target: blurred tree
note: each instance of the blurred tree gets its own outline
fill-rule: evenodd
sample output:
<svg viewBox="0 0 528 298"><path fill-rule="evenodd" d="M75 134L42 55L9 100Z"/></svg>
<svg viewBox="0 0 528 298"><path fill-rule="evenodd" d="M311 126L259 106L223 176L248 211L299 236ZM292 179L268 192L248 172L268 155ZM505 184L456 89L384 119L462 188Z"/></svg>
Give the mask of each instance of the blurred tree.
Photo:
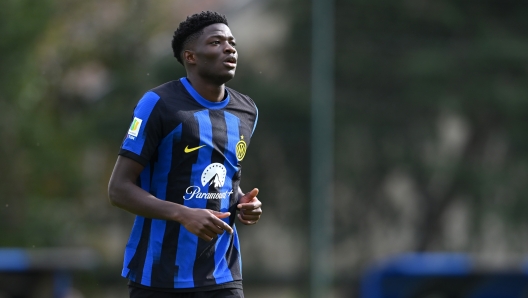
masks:
<svg viewBox="0 0 528 298"><path fill-rule="evenodd" d="M336 248L338 277L349 278L353 268L362 268L373 259L408 250L457 250L501 254L526 251L526 243L517 237L528 223L525 218L527 189L523 182L528 174L526 147L527 139L522 133L528 124L528 96L528 40L523 32L528 26L526 4L516 1L459 2L455 1L378 1L338 1L336 21L337 37L336 175ZM276 11L286 11L292 25L283 53L284 71L280 79L292 89L300 90L309 83L309 4L301 1L277 2ZM303 163L295 163L294 168L305 169Z"/></svg>
<svg viewBox="0 0 528 298"><path fill-rule="evenodd" d="M73 245L86 241L87 229L100 230L109 214L97 210L107 205L104 194L111 164L107 162L110 154L114 158L125 131L130 113L142 92L152 86L146 68L144 39L153 28L141 20L145 9L140 2L127 3L123 1L106 2L98 1L80 4L68 1L44 1L37 4L24 1L6 1L7 9L3 9L1 50L2 54L2 86L0 96L0 112L2 141L0 145L2 169L10 169L2 172L1 187L5 204L2 208L2 245L32 246L51 245ZM71 218L79 219L72 223Z"/></svg>
<svg viewBox="0 0 528 298"><path fill-rule="evenodd" d="M527 224L521 210L526 210L526 187L522 181L526 175L526 138L517 133L526 126L528 86L524 83L528 77L528 41L519 28L526 28L528 24L523 16L528 10L528 5L513 1L460 2L454 1L347 2L341 1L337 25L338 39L338 121L344 147L338 145L339 166L338 184L352 194L351 198L360 202L353 225L366 243L364 253L376 255L405 250L466 250L483 253L489 227L489 216L496 216L505 224L503 241L508 242L507 250L522 252L526 245L506 236L519 233L520 223ZM462 206L471 223L453 232L465 235L466 240L459 243L450 243L447 229L451 221L448 211ZM337 227L350 229L351 225L342 224L348 219L338 219ZM376 233L388 235L385 239L374 240Z"/></svg>
<svg viewBox="0 0 528 298"><path fill-rule="evenodd" d="M0 64L0 125L0 167L1 171L0 182L1 197L0 230L2 244L13 244L18 242L22 230L27 220L23 215L26 206L24 198L28 193L28 173L31 167L30 160L33 156L26 146L28 136L24 134L23 126L34 126L34 110L29 111L30 106L42 98L39 93L43 83L39 78L40 74L33 54L42 33L42 27L46 25L52 14L53 6L50 1L41 1L37 3L30 1L5 1L1 3L0 16L0 51L1 55ZM33 143L31 147L35 148L38 144Z"/></svg>

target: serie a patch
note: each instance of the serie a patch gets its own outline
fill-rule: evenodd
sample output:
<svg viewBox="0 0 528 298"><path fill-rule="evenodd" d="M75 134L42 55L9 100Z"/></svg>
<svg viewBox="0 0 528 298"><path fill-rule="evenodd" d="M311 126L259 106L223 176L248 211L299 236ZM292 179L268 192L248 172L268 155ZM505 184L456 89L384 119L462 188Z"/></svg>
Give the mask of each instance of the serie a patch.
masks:
<svg viewBox="0 0 528 298"><path fill-rule="evenodd" d="M142 121L142 119L135 117L134 118L129 129L128 134L130 136L137 137L139 133L141 127Z"/></svg>

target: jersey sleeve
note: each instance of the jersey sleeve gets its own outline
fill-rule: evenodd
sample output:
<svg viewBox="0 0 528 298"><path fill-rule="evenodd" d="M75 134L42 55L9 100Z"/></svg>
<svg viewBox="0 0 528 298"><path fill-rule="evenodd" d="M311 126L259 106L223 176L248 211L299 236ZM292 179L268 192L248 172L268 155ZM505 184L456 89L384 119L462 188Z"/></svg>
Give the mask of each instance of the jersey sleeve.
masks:
<svg viewBox="0 0 528 298"><path fill-rule="evenodd" d="M120 150L119 155L135 160L144 166L146 166L154 154L163 136L163 110L161 106L160 96L150 90L140 100L134 110L132 122Z"/></svg>
<svg viewBox="0 0 528 298"><path fill-rule="evenodd" d="M251 135L252 136L256 128L258 120L258 109L255 103L255 108L256 114L252 130Z"/></svg>
<svg viewBox="0 0 528 298"><path fill-rule="evenodd" d="M256 104L250 96L244 95L244 96L248 102L251 107L251 113L254 114L254 118L252 127L251 132L251 136L252 136L255 130L257 125L258 119L259 114L258 109Z"/></svg>

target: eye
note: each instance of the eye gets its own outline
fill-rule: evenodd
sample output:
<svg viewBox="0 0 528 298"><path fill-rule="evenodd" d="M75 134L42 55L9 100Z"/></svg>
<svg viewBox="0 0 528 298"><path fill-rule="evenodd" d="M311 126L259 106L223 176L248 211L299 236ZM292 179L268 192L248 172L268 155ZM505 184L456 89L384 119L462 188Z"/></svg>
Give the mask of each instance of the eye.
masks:
<svg viewBox="0 0 528 298"><path fill-rule="evenodd" d="M236 42L232 41L230 42L231 46L236 47Z"/></svg>
<svg viewBox="0 0 528 298"><path fill-rule="evenodd" d="M220 44L220 41L216 40L214 41L212 41L211 44L215 44L216 45Z"/></svg>

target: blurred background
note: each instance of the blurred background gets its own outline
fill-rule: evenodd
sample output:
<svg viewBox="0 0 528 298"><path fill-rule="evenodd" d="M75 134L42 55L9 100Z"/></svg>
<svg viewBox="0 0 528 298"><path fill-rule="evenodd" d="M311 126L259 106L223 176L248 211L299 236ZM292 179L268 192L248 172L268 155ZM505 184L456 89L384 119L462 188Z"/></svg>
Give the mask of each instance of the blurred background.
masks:
<svg viewBox="0 0 528 298"><path fill-rule="evenodd" d="M0 5L0 247L22 248L28 251L55 248L89 248L98 255L95 266L73 273L71 297L128 297L126 283L120 276L123 252L135 216L108 204L106 187L122 140L129 126L132 110L145 91L186 74L173 56L170 44L173 32L186 16L206 9L225 13L238 44L239 64L236 77L227 85L252 97L259 107L259 121L243 165L242 189L259 188L264 214L258 225L250 227L240 226L246 297L307 297L309 289L310 229L310 139L311 3L303 0L203 0L159 1L91 0L4 0ZM331 297L358 297L362 274L372 263L405 252L465 252L498 264L528 252L528 38L528 2L510 0L453 1L449 0L336 0L335 5L335 161L333 221L333 266L334 280Z"/></svg>

